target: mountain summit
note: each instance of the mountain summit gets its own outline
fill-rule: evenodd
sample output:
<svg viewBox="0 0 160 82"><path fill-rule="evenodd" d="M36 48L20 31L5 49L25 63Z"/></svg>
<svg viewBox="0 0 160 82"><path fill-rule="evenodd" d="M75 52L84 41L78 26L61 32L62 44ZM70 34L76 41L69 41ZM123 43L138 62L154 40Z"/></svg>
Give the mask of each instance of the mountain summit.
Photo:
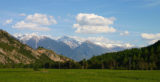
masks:
<svg viewBox="0 0 160 82"><path fill-rule="evenodd" d="M76 40L67 36L64 36L59 39L57 40L63 42L69 46L69 47L73 49L74 48L78 47L80 44L81 43Z"/></svg>

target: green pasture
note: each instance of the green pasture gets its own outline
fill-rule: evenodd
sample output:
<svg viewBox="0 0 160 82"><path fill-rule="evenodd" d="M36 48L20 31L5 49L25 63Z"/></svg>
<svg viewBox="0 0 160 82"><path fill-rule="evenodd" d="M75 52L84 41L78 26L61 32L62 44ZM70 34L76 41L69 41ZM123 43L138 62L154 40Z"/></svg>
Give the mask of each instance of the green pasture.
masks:
<svg viewBox="0 0 160 82"><path fill-rule="evenodd" d="M39 71L34 71L31 69L0 69L0 82L160 82L160 71L156 70L150 70L152 71L146 70L113 70L91 69L42 69Z"/></svg>

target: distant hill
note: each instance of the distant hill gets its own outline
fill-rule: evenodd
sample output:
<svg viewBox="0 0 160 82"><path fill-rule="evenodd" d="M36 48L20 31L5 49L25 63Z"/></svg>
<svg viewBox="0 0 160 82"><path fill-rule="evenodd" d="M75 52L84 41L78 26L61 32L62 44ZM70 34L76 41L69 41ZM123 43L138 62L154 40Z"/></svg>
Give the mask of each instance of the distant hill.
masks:
<svg viewBox="0 0 160 82"><path fill-rule="evenodd" d="M139 48L128 49L123 51L110 53L103 54L99 56L95 56L90 59L86 61L87 68L97 68L98 70L98 68L102 69L100 68L115 69L142 69L149 70L156 69L160 69L160 41L159 41L154 44L147 47ZM81 62L83 62L82 60Z"/></svg>
<svg viewBox="0 0 160 82"><path fill-rule="evenodd" d="M38 61L45 62L45 60L48 61L59 62L63 62L71 60L71 59L68 58L60 55L58 55L52 51L50 50L45 49L43 48L33 49L25 44L22 43L11 35L6 32L7 31L0 30L0 64L6 65L9 64L30 64L34 63Z"/></svg>
<svg viewBox="0 0 160 82"><path fill-rule="evenodd" d="M55 62L64 62L72 60L71 59L61 55L57 55L54 51L43 48L38 48L36 51L40 54L46 55L48 58L51 58L49 59Z"/></svg>
<svg viewBox="0 0 160 82"><path fill-rule="evenodd" d="M46 36L32 35L22 35L18 36L14 36L23 42L24 43L35 49L39 46L41 46L47 49L49 49L55 51L57 53L65 56L75 60L78 61L79 61L85 58L86 59L88 59L92 57L93 56L97 56L97 55L109 52L118 51L126 49L127 48L121 47L116 46L112 48L107 48L103 46L98 45L89 41L80 42L70 37L66 36L64 36L60 38L57 40L51 38Z"/></svg>

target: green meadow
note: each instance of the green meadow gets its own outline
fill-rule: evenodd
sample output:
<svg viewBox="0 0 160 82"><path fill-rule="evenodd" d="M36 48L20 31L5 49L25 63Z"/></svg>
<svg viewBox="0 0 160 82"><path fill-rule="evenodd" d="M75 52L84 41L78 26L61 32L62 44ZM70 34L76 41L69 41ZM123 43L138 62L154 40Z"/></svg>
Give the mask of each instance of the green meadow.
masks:
<svg viewBox="0 0 160 82"><path fill-rule="evenodd" d="M0 82L160 82L160 71L156 70L108 70L96 69L98 70L92 69L42 69L39 71L34 71L31 69L0 69Z"/></svg>

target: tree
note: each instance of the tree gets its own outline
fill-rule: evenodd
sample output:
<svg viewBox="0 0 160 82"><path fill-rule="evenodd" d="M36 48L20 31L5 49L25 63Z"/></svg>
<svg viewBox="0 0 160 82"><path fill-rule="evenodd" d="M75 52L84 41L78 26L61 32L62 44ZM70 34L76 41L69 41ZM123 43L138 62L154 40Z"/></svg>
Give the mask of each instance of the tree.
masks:
<svg viewBox="0 0 160 82"><path fill-rule="evenodd" d="M88 61L87 63L86 59L84 59L80 62L82 66L82 69L87 69L88 67Z"/></svg>

